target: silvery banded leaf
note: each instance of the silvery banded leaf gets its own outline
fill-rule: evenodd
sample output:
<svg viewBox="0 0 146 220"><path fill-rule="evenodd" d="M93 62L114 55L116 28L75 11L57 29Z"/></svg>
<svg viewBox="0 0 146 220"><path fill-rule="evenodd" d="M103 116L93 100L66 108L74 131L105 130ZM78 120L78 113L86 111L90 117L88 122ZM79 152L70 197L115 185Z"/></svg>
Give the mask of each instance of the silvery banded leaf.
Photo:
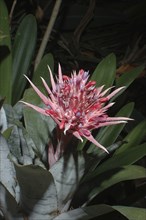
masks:
<svg viewBox="0 0 146 220"><path fill-rule="evenodd" d="M0 131L1 133L5 131L8 127L6 115L4 108L2 107L0 110Z"/></svg>

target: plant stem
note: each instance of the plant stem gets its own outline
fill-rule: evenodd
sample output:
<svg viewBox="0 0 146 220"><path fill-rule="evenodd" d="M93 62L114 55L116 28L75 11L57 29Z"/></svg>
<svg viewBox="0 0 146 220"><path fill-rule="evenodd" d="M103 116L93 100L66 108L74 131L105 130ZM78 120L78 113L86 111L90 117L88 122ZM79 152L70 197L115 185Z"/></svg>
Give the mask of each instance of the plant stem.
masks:
<svg viewBox="0 0 146 220"><path fill-rule="evenodd" d="M14 0L12 6L9 16L10 22L12 19L13 14L17 1L18 0Z"/></svg>
<svg viewBox="0 0 146 220"><path fill-rule="evenodd" d="M35 60L34 67L34 71L36 70L39 63L44 53L47 43L51 33L53 27L58 14L59 10L62 0L56 0L55 6L54 6L51 17L48 24L47 28L42 41L37 55Z"/></svg>

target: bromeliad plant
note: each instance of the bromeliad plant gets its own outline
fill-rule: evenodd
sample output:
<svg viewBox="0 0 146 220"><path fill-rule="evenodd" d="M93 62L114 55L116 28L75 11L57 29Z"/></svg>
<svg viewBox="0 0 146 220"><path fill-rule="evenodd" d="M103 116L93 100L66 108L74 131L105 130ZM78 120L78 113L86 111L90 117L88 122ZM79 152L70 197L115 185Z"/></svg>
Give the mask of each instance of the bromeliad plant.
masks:
<svg viewBox="0 0 146 220"><path fill-rule="evenodd" d="M114 103L112 102L105 105L105 104L120 91L124 88L122 87L118 88L111 93L107 95L107 94L111 88L109 88L103 91L104 86L99 87L95 88L96 81L89 81L88 83L89 74L83 70L80 70L78 74L74 71L71 77L62 74L61 68L59 64L59 76L57 79L57 83L55 83L50 67L49 69L52 88L52 92L50 89L44 79L42 77L42 81L49 96L46 96L26 77L32 86L35 91L39 96L42 100L46 107L45 108L41 108L32 104L24 102L23 103L44 115L50 116L54 120L58 126L58 134L60 138L56 137L59 143L56 148L56 152L55 153L53 147L49 148L49 157L51 161L50 166L59 159L61 153L63 153L66 145L66 139L71 138L71 134L72 134L83 142L82 136L100 148L107 152L106 148L99 143L91 134L91 130L110 125L125 123L131 119L124 117L110 117L107 115L107 111Z"/></svg>
<svg viewBox="0 0 146 220"><path fill-rule="evenodd" d="M132 112L134 106L133 103L129 103L122 107L115 117L110 117L108 109L112 107L114 98L126 89L123 85L128 86L134 78L134 76L141 68L135 70L132 76L127 75L118 79L115 83L116 89L111 88L115 77L115 70L116 64L114 55L108 55L97 67L90 80L87 72L80 70L79 73L74 72L71 76L63 76L59 66L59 76L54 81L52 72L50 70L50 76L52 88L42 79L43 84L47 92L47 96L42 92L42 88L38 88L28 79L33 88L26 90L22 101L16 104L13 108L9 105L4 105L1 109L1 119L0 155L1 163L0 169L1 177L0 190L1 194L0 201L0 213L1 219L11 219L48 220L53 219L57 220L68 219L76 220L81 219L101 219L113 218L118 219L122 216L126 219L143 220L146 213L143 208L130 207L134 202L129 206L119 206L121 199L127 199L127 195L119 193L116 204L110 204L106 198L102 204L96 202L100 194L114 185L127 180L141 179L141 185L143 186L143 180L146 176L145 168L139 165L131 165L146 155L146 144L144 141L146 124L145 120L140 123L124 137L120 134ZM97 129L99 130L93 136L90 131ZM106 85L104 91L102 85ZM77 142L78 138L82 141Z"/></svg>
<svg viewBox="0 0 146 220"><path fill-rule="evenodd" d="M121 190L126 181L131 180L140 179L140 186L135 188L139 190L139 196L143 198L145 186L142 179L146 177L145 169L139 165L131 165L146 155L146 147L145 138L146 124L145 120L141 122L127 134L126 130L124 130L125 123L130 116L134 107L134 103L128 103L121 108L115 117L111 117L108 110L111 106L114 99L125 90L142 71L143 67L139 67L118 78L115 77L116 67L115 55L111 54L104 59L97 67L88 82L88 72L80 71L77 75L75 71L71 77L63 76L59 68L59 76L55 83L50 70L50 77L48 77L47 63L53 72L54 61L52 54L46 54L40 62L35 72L31 71L33 86L38 95L31 89L25 90L23 101L32 108L24 107L19 101L22 96L27 82L24 78L23 74L29 74L30 67L35 49L37 36L37 24L34 15L25 15L17 29L13 41L11 38L8 13L4 0L0 0L0 49L7 53L2 53L0 67L0 96L6 98L5 103L14 104L13 108L9 105L0 103L0 219L17 220L48 220L53 219L58 220L105 219L120 219L119 212L124 219L143 220L146 214L144 209L133 207L135 200L129 197L120 190L112 203L102 194L106 191L108 194L112 187L116 190L116 183ZM42 80L48 95L45 95L40 80L41 75L44 79ZM135 192L134 198L139 198ZM113 82L116 89L112 88ZM131 206L119 206L121 204ZM125 86L120 92L120 88L124 86ZM52 84L51 90L50 80Z"/></svg>

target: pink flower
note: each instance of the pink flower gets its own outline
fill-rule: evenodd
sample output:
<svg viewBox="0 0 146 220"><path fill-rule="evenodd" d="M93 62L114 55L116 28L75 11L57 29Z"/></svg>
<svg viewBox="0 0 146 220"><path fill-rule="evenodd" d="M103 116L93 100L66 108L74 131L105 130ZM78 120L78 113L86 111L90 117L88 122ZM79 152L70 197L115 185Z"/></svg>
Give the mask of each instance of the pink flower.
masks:
<svg viewBox="0 0 146 220"><path fill-rule="evenodd" d="M70 78L62 74L61 68L59 64L59 72L57 80L55 82L51 71L49 67L50 76L52 87L52 91L48 86L44 79L41 78L45 88L48 93L48 97L45 96L30 80L27 76L25 76L28 80L35 91L42 100L46 107L43 109L37 106L22 101L23 103L32 108L38 112L45 115L52 117L58 125L60 129L64 131L64 134L68 133L72 133L76 137L82 141L82 137L86 138L98 147L103 149L104 151L109 152L99 142L95 140L91 133L92 130L105 126L123 123L126 123L129 118L123 117L108 117L107 110L115 103L107 103L110 99L123 89L123 86L106 95L112 87L109 88L103 91L104 86L99 87L97 88L95 87L96 83L95 81L88 81L89 75L85 70L80 70L78 74L74 70Z"/></svg>

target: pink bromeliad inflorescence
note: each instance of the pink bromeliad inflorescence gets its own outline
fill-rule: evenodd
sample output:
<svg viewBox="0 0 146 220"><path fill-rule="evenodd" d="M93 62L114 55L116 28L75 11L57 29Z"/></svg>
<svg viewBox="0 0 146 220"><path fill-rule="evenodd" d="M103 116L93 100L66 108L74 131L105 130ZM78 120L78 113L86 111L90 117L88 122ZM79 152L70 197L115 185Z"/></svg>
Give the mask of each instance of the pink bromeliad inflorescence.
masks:
<svg viewBox="0 0 146 220"><path fill-rule="evenodd" d="M58 76L55 83L50 67L48 67L50 75L51 85L52 83L52 89L49 88L47 84L43 78L41 78L44 86L47 92L48 92L48 96L45 96L30 80L27 76L25 76L28 80L35 91L41 99L46 106L44 109L26 102L22 102L33 109L42 114L52 117L64 134L71 133L76 137L82 141L83 141L82 137L84 137L97 146L107 152L108 152L106 148L100 144L97 140L95 140L91 133L92 130L105 126L113 125L122 123L126 123L131 118L121 117L108 117L107 111L114 103L109 103L107 102L125 87L121 87L116 89L109 94L107 94L113 86L103 91L104 85L97 88L95 87L96 83L95 81L88 81L89 75L87 71L81 70L77 74L75 70L70 77L62 74L61 66L59 64L59 71Z"/></svg>

